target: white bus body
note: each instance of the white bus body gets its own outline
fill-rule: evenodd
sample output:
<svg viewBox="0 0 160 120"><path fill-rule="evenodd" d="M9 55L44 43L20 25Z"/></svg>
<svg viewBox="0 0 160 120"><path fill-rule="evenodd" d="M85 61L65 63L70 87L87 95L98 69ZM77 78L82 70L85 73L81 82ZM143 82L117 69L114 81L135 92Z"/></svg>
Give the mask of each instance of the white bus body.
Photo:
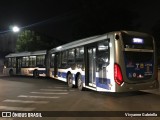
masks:
<svg viewBox="0 0 160 120"><path fill-rule="evenodd" d="M14 53L8 54L10 55L5 56L7 65L6 63L4 70L3 68L3 74L12 76L13 75L24 75L37 77L40 76L46 76L45 59L46 54L46 50L41 50L43 51L26 52Z"/></svg>
<svg viewBox="0 0 160 120"><path fill-rule="evenodd" d="M155 52L155 45L153 37L147 34L137 32L129 31L118 31L116 32L112 32L102 35L89 38L83 39L66 44L50 50L51 63L50 72L50 77L67 82L70 87L76 86L81 90L84 88L88 88L96 91L113 92L117 92L134 91L146 89L153 89L158 88L157 71L157 64Z"/></svg>
<svg viewBox="0 0 160 120"><path fill-rule="evenodd" d="M131 31L114 31L116 32L105 33L107 34L87 38L71 42L58 47L54 48L47 52L45 51L27 52L10 54L6 56L8 66L4 69L4 73L12 75L15 74L37 76L47 76L62 81L67 82L69 87L78 87L78 89L82 90L85 88L91 89L96 91L111 92L119 92L134 91L148 89L155 89L159 87L158 79L157 66L157 61L155 49L155 43L153 37L147 34ZM43 61L42 59L41 64L46 63L41 66L38 66L37 59L38 56L43 56ZM36 57L36 59L33 58Z"/></svg>

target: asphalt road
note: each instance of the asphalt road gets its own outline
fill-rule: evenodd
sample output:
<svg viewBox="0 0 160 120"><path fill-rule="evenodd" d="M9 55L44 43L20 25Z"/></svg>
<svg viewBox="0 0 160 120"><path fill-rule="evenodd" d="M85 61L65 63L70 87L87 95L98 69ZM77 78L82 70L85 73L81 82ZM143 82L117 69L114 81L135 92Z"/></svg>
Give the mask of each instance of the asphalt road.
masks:
<svg viewBox="0 0 160 120"><path fill-rule="evenodd" d="M118 112L110 112L113 111L147 111L151 112L160 110L160 89L156 90L151 90L134 92L118 93L104 93L92 91L93 90L80 91L75 88L68 88L66 83L52 79L48 78L37 78L17 76L15 77L0 76L0 111L52 111L47 114L51 115L53 111L53 115L57 114L57 117L52 117L37 118L41 120L55 120L53 119L59 120L63 119L72 120L76 119L77 120L84 119L88 120L93 119L112 120L129 120L131 119L136 120L140 117L118 117ZM35 118L15 118L0 118L4 120L24 120L28 119L32 120L37 119ZM83 117L78 116L74 117L72 116L66 117L65 111L72 111L68 114L81 114ZM159 120L160 118L156 117L141 117L142 120ZM101 112L101 117L96 116L96 111L110 111L106 113ZM105 118L106 114L111 115L115 114L115 117L109 117ZM73 112L75 111L79 111L85 112L85 115L83 113L79 113ZM60 112L56 113L58 111L63 111L65 112ZM88 117L85 117L86 114L88 114ZM85 111L90 111L86 113Z"/></svg>

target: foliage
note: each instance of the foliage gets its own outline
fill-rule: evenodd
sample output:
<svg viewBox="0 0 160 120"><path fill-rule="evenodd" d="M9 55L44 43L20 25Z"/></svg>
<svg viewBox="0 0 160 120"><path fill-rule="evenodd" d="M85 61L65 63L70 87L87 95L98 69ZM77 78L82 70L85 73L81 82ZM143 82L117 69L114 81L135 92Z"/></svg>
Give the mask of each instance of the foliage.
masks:
<svg viewBox="0 0 160 120"><path fill-rule="evenodd" d="M53 47L52 39L50 39L43 35L44 36L41 36L35 32L30 30L25 30L21 32L18 36L17 42L16 45L16 50L17 52L26 51L33 51L40 50L49 49Z"/></svg>

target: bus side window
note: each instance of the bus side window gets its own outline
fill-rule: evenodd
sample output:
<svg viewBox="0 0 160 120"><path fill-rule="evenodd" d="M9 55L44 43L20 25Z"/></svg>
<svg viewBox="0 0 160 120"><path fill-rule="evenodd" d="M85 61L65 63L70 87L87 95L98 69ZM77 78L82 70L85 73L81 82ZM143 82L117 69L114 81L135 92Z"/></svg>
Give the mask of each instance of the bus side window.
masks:
<svg viewBox="0 0 160 120"><path fill-rule="evenodd" d="M22 60L22 67L28 67L29 65L29 57L25 56L27 57L23 57Z"/></svg>
<svg viewBox="0 0 160 120"><path fill-rule="evenodd" d="M12 67L12 59L10 58L8 58L7 63L8 61L7 67Z"/></svg>
<svg viewBox="0 0 160 120"><path fill-rule="evenodd" d="M29 66L31 67L35 67L36 65L36 56L30 56L29 61Z"/></svg>
<svg viewBox="0 0 160 120"><path fill-rule="evenodd" d="M84 56L84 47L79 47L81 48L76 48L76 62L83 62Z"/></svg>
<svg viewBox="0 0 160 120"><path fill-rule="evenodd" d="M37 56L36 57L36 66L39 67L44 67L45 65L45 55L39 55Z"/></svg>
<svg viewBox="0 0 160 120"><path fill-rule="evenodd" d="M75 49L70 49L68 52L68 63L72 63L75 62Z"/></svg>
<svg viewBox="0 0 160 120"><path fill-rule="evenodd" d="M57 61L58 67L61 67L61 52L59 52L57 58L58 58Z"/></svg>
<svg viewBox="0 0 160 120"><path fill-rule="evenodd" d="M67 59L68 53L67 55L68 52L67 51L63 51L62 54L62 67L65 67L67 64Z"/></svg>
<svg viewBox="0 0 160 120"><path fill-rule="evenodd" d="M110 53L109 40L105 40L103 41L98 43L98 47L97 58L97 71L100 71L98 70L103 69L103 67L107 67L109 65L110 59Z"/></svg>
<svg viewBox="0 0 160 120"><path fill-rule="evenodd" d="M16 68L16 58L12 58L12 67L15 68Z"/></svg>
<svg viewBox="0 0 160 120"><path fill-rule="evenodd" d="M54 64L55 54L51 54L51 59L50 66L53 67L54 67Z"/></svg>

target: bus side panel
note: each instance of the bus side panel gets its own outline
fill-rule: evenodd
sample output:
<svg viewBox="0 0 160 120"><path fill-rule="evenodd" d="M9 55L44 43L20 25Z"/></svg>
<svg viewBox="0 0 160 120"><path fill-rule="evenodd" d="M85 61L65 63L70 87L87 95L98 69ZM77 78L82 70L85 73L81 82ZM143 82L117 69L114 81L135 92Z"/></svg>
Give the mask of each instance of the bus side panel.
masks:
<svg viewBox="0 0 160 120"><path fill-rule="evenodd" d="M114 39L114 34L110 33L112 34L108 34L108 38L106 39L109 39L110 43L109 42L110 51L109 64L106 68L106 71L104 72L107 72L102 74L106 74L106 78L108 82L106 83L105 84L105 88L103 84L103 86L98 84L98 82L96 86L97 91L102 91L111 92L115 92L115 88L114 73L114 68L115 56L114 52L115 54L114 47L115 46Z"/></svg>
<svg viewBox="0 0 160 120"><path fill-rule="evenodd" d="M57 79L62 81L67 82L67 74L70 73L72 74L73 81L73 85L77 84L76 83L75 79L76 81L76 76L79 72L81 74L83 83L84 83L85 83L85 74L85 70L84 72L81 68L79 69L75 69L73 70L72 68L60 69L60 67L57 71L57 74L55 78L54 74L55 76L54 69L55 68L50 68L49 73L51 75L48 75L52 78ZM84 84L84 88L85 86L85 84Z"/></svg>
<svg viewBox="0 0 160 120"><path fill-rule="evenodd" d="M111 84L111 88L110 92L115 92L115 88L116 88L115 84L114 75L114 70L115 56L115 46L116 48L115 43L115 35L112 33L108 35L108 38L110 38L110 64L107 69L108 69L108 77L111 81L110 86Z"/></svg>
<svg viewBox="0 0 160 120"><path fill-rule="evenodd" d="M4 68L3 70L3 74L7 76L11 75L10 74L11 69L13 71L13 75L16 75L16 68Z"/></svg>
<svg viewBox="0 0 160 120"><path fill-rule="evenodd" d="M46 74L46 68L21 68L21 75L32 76L33 76L33 71L36 70L38 71L39 75L40 76L44 76L45 78Z"/></svg>
<svg viewBox="0 0 160 120"><path fill-rule="evenodd" d="M49 71L49 77L54 78L55 78L54 75L54 68L50 68Z"/></svg>

